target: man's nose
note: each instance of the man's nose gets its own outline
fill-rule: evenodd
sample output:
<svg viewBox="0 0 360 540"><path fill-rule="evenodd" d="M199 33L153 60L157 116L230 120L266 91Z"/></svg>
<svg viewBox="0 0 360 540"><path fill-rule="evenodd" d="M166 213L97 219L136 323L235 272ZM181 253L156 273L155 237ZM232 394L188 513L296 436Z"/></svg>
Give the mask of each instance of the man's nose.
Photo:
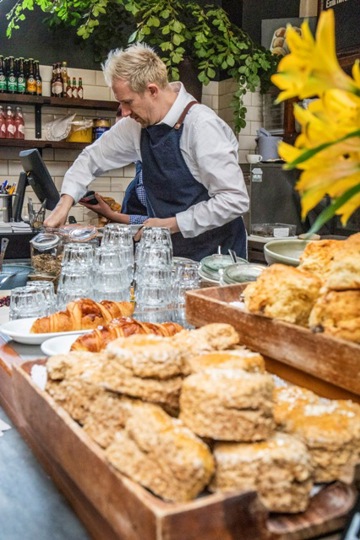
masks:
<svg viewBox="0 0 360 540"><path fill-rule="evenodd" d="M122 117L126 117L131 115L131 108L125 105L122 105Z"/></svg>

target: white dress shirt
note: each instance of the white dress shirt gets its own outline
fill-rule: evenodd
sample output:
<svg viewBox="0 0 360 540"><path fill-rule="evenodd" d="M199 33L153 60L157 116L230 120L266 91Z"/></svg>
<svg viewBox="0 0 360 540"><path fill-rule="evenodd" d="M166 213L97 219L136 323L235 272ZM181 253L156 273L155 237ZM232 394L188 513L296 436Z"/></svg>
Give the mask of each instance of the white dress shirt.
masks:
<svg viewBox="0 0 360 540"><path fill-rule="evenodd" d="M193 237L224 224L245 213L249 206L249 199L242 172L238 163L238 142L231 128L207 106L200 104L192 107L186 116L180 142L181 153L193 177L205 186L211 199L199 203L176 215L178 226L184 237ZM60 194L68 194L77 202L85 193L89 185L96 177L109 171L123 167L142 158L140 148L141 125L129 116L119 121L91 145L84 149L65 175ZM170 83L178 95L173 105L161 122L170 126L174 126L188 102L194 99L185 89L182 83Z"/></svg>

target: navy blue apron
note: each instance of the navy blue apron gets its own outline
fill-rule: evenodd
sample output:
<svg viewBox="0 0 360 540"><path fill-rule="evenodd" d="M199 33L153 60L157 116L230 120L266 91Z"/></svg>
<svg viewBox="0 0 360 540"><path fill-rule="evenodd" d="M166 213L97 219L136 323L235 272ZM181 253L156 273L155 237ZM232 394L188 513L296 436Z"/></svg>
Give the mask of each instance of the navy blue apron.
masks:
<svg viewBox="0 0 360 540"><path fill-rule="evenodd" d="M174 127L162 124L147 127L142 129L141 136L141 150L143 166L143 179L148 201L148 213L150 217L164 218L173 217L178 213L186 210L191 206L210 198L205 187L194 178L186 164L180 149L180 140L183 128L183 121L190 107L198 102L191 102L184 110ZM180 232L172 235L173 248L174 256L188 257L198 261L208 255L216 253L219 244L226 255L231 247L241 257L246 258L246 234L243 219L239 217L224 225L201 234L193 238L184 238Z"/></svg>
<svg viewBox="0 0 360 540"><path fill-rule="evenodd" d="M130 215L139 215L146 216L148 215L147 208L142 204L137 195L136 189L138 184L139 176L141 172L141 163L140 166L136 165L136 174L135 178L131 181L126 189L123 200L122 205L121 212Z"/></svg>

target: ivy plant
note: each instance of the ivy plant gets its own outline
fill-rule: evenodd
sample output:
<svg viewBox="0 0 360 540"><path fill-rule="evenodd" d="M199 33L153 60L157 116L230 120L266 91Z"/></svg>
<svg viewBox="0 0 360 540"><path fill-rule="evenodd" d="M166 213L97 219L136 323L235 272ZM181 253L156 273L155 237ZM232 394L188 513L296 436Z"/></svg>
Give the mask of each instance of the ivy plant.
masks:
<svg viewBox="0 0 360 540"><path fill-rule="evenodd" d="M53 26L58 20L65 24L77 27L77 34L84 39L92 37L99 42L104 50L116 33L115 27L119 27L118 37L124 33L128 43L145 42L155 48L167 66L171 80L179 80L179 65L188 58L196 66L199 81L205 85L223 75L234 78L238 84L233 101L235 130L239 132L246 124L246 108L243 101L244 96L248 91L252 92L259 88L263 92L269 88L271 75L276 71L278 60L270 51L254 43L247 33L232 23L223 8L213 4L204 5L192 0L73 0L18 0L8 15L9 23L7 31L9 37L25 18L25 12L39 6L47 15L47 23ZM106 20L113 31L107 32ZM126 14L131 16L125 26ZM114 48L110 45L107 50Z"/></svg>

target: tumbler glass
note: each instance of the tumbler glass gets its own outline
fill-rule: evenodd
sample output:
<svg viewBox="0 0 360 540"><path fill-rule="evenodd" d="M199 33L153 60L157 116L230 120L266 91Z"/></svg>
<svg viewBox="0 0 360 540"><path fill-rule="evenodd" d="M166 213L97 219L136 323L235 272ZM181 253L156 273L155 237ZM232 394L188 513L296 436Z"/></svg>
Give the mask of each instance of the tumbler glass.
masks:
<svg viewBox="0 0 360 540"><path fill-rule="evenodd" d="M10 292L9 320L15 320L25 318L46 316L50 313L47 311L45 299L43 292L31 286L13 288Z"/></svg>
<svg viewBox="0 0 360 540"><path fill-rule="evenodd" d="M31 282L30 286L42 292L44 296L47 314L54 313L56 310L56 297L53 282L49 281L41 280Z"/></svg>
<svg viewBox="0 0 360 540"><path fill-rule="evenodd" d="M199 263L197 262L178 261L175 266L173 280L173 297L174 305L178 307L184 307L185 303L186 291L200 288Z"/></svg>
<svg viewBox="0 0 360 540"><path fill-rule="evenodd" d="M123 301L129 301L130 297L130 286L127 263L122 256L118 248L111 245L102 246L96 249L94 253L93 278L94 278L94 296L96 301L106 300Z"/></svg>
<svg viewBox="0 0 360 540"><path fill-rule="evenodd" d="M64 246L64 250L62 262L62 267L71 266L77 268L81 267L82 268L88 269L92 268L94 247L90 244L80 243L69 243Z"/></svg>
<svg viewBox="0 0 360 540"><path fill-rule="evenodd" d="M57 290L57 309L64 309L68 303L79 298L90 298L94 299L94 290L92 276L92 268L85 269L80 266L76 267L69 265L70 266L63 267L59 279Z"/></svg>

